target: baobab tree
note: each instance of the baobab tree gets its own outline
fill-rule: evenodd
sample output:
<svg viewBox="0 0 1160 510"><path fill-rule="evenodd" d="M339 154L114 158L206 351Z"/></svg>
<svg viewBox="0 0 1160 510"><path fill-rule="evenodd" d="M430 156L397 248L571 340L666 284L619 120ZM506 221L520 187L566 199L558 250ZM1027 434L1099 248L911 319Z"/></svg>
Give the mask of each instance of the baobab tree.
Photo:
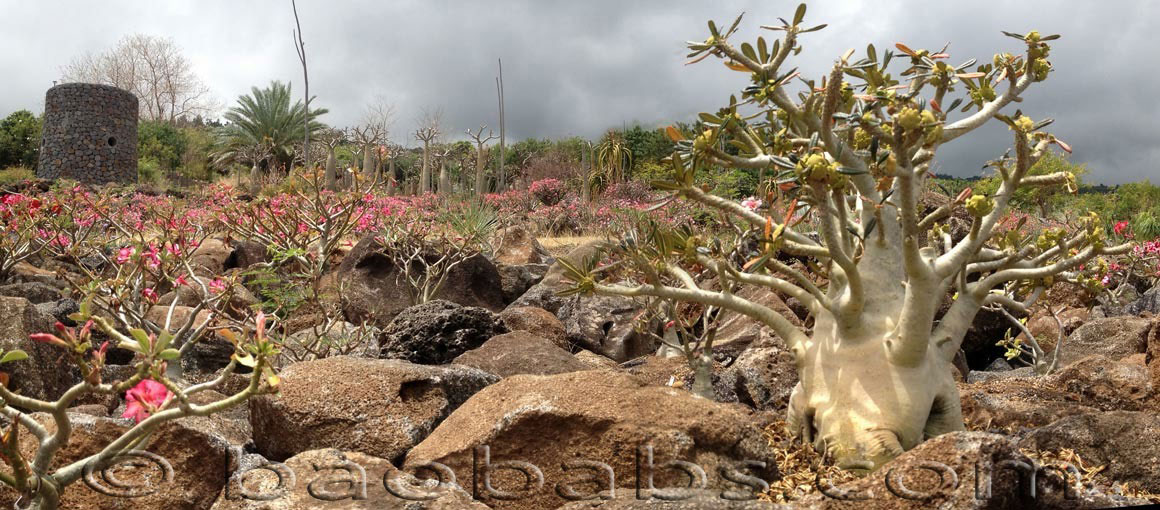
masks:
<svg viewBox="0 0 1160 510"><path fill-rule="evenodd" d="M257 195L261 188L260 180L261 172L260 168L261 162L269 157L271 153L270 147L262 143L254 143L240 147L235 150L236 156L236 160L250 163L251 167L249 175L250 189L252 195Z"/></svg>
<svg viewBox="0 0 1160 510"><path fill-rule="evenodd" d="M337 189L337 158L336 151L339 146L346 142L347 139L344 132L338 129L328 128L318 133L318 140L322 146L326 148L326 154L324 176L324 183L325 189L333 191Z"/></svg>
<svg viewBox="0 0 1160 510"><path fill-rule="evenodd" d="M787 422L796 435L849 469L874 469L929 437L965 428L951 363L981 306L1000 306L1025 312L1052 283L1065 281L1098 289L1100 276L1092 258L1126 252L1131 245L1111 246L1101 219L1093 213L1062 227L1028 235L1003 220L1016 190L1046 186L1074 187L1075 177L1067 171L1033 176L1027 172L1055 144L1067 151L1071 148L1043 129L1051 120L1035 121L1022 112L1000 113L1034 84L1046 80L1053 68L1047 58L1053 35L1004 33L1019 40L1023 54L1002 53L976 67L974 58L956 67L944 51L915 50L899 42L899 59L868 46L865 57L852 62L853 49L841 56L822 80L791 88L798 73L782 64L800 51L798 36L824 28L803 26L804 3L788 23L770 28L784 32L780 41L735 46L730 40L741 20L722 32L710 21L708 39L689 43L695 62L716 56L731 69L750 74L753 83L721 109L699 115L705 130L689 141L673 128L668 134L679 146L671 158L672 175L655 185L671 192L670 200L687 199L720 211L750 228L734 242L684 229L645 224L636 238L608 248L620 279L628 270L637 284L604 282L595 258L562 262L575 286L569 291L697 303L749 316L771 328L793 355L800 379L790 398ZM924 217L917 202L929 179L937 150L994 119L1005 123L1013 137L1014 153L992 163L1002 183L993 195L966 191ZM718 167L771 170L776 175L764 204L743 204L708 193L697 184L695 175ZM742 285L765 287L802 302L815 320L808 334L774 309L732 291ZM824 286L779 259L780 252L806 259L828 277ZM973 217L969 232L957 240L943 222L957 208ZM798 230L803 212L816 214L817 239ZM954 294L949 310L936 322L939 305L948 294ZM740 152L725 152L717 143L724 138Z"/></svg>
<svg viewBox="0 0 1160 510"><path fill-rule="evenodd" d="M423 142L422 163L419 186L419 193L424 194L431 191L430 156L431 144L441 136L441 123L442 111L438 109L431 111L425 111L419 120L419 125L414 134L416 139Z"/></svg>
<svg viewBox="0 0 1160 510"><path fill-rule="evenodd" d="M453 151L452 146L445 146L437 150L433 155L438 163L439 170L438 175L438 185L437 192L440 194L446 194L451 191L450 178L447 166L447 162Z"/></svg>
<svg viewBox="0 0 1160 510"><path fill-rule="evenodd" d="M380 157L384 159L387 163L386 172L386 182L388 195L394 195L402 184L396 180L396 160L404 151L403 147L396 144L388 143L380 147Z"/></svg>
<svg viewBox="0 0 1160 510"><path fill-rule="evenodd" d="M366 176L372 176L376 174L376 163L379 144L383 141L385 133L376 126L368 124L349 128L349 137L359 148L358 152L362 157L362 166L361 173Z"/></svg>
<svg viewBox="0 0 1160 510"><path fill-rule="evenodd" d="M474 193L479 196L486 194L486 178L485 173L487 154L486 144L497 137L492 130L488 129L488 134L485 138L482 134L487 125L481 125L476 132L472 132L470 129L466 130L467 135L475 142L476 149Z"/></svg>

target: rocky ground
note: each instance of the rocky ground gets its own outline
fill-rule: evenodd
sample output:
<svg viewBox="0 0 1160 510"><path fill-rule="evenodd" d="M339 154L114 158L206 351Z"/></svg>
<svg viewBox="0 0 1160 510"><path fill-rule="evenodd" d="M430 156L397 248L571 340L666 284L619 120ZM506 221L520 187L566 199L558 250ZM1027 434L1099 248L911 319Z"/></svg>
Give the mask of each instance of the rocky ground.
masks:
<svg viewBox="0 0 1160 510"><path fill-rule="evenodd" d="M340 306L349 324L331 334L365 335L367 344L346 355L284 363L280 395L261 397L225 414L186 419L158 432L147 449L173 466L170 479L147 467L127 468L116 480L156 485L156 492L137 498L109 497L78 483L66 490L63 508L148 509L539 509L976 508L1095 508L1145 503L1160 490L1160 326L1152 317L1160 305L1160 288L1138 288L1118 302L1102 302L1063 287L1053 288L1048 301L1063 308L1059 369L1046 377L1005 363L995 343L1010 326L1003 317L982 313L964 345L959 386L969 430L931 439L867 477L855 479L824 466L814 454L790 443L780 423L796 378L792 360L778 337L745 317L728 317L719 336L713 401L687 392L692 378L682 359L656 357L657 343L633 327L641 305L626 298L557 296L563 271L529 233L513 229L494 258L479 257L456 268L436 301L410 307L389 263L369 237L353 247L329 278L345 286ZM45 331L77 308L54 271L25 264L0 292L0 349L25 348L32 357L15 365L10 376L24 394L52 399L77 379L49 346L29 342L29 333ZM63 464L93 453L128 427L120 397L81 401L72 410L76 431L58 461ZM199 262L211 277L262 260L262 247L219 241L199 247ZM190 362L190 378L204 377L227 362L230 348L207 341ZM769 291L746 289L747 296L780 310L789 320L810 326L802 308ZM1026 323L1050 352L1060 326L1042 309ZM302 318L291 338L309 336L310 318ZM684 492L670 489L703 477L703 488ZM435 487L435 473L456 486ZM171 295L161 300L195 300L197 296ZM11 494L3 492L0 505L13 505ZM590 243L575 247L575 255L591 249ZM118 371L115 352L108 371Z"/></svg>

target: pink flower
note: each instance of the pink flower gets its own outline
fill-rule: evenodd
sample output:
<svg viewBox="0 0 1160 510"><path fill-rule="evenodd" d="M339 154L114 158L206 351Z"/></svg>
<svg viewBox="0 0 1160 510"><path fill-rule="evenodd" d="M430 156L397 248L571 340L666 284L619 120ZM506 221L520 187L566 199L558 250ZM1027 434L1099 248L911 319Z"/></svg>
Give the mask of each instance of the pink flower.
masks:
<svg viewBox="0 0 1160 510"><path fill-rule="evenodd" d="M189 285L189 283L186 279L186 275L182 274L184 275L179 275L176 279L174 283L177 286L184 286Z"/></svg>
<svg viewBox="0 0 1160 510"><path fill-rule="evenodd" d="M122 265L130 261L131 257L135 254L135 249L132 247L124 247L119 249L115 261L117 264Z"/></svg>
<svg viewBox="0 0 1160 510"><path fill-rule="evenodd" d="M161 383L148 379L143 379L133 388L126 392L126 409L122 416L124 418L132 418L135 422L139 423L161 408L165 406L174 395Z"/></svg>
<svg viewBox="0 0 1160 510"><path fill-rule="evenodd" d="M761 200L751 196L741 201L741 205L751 211L754 211L763 205Z"/></svg>
<svg viewBox="0 0 1160 510"><path fill-rule="evenodd" d="M161 262L157 245L154 243L150 243L149 247L142 255L147 261L148 266L151 268L157 268Z"/></svg>
<svg viewBox="0 0 1160 510"><path fill-rule="evenodd" d="M152 288L144 288L142 291L142 295L150 302L155 304L159 301L159 296L156 291Z"/></svg>
<svg viewBox="0 0 1160 510"><path fill-rule="evenodd" d="M1126 220L1117 222L1114 226L1114 232L1118 235L1123 236L1128 229L1130 223Z"/></svg>
<svg viewBox="0 0 1160 510"><path fill-rule="evenodd" d="M219 278L210 282L209 287L210 292L215 294L219 294L223 292L228 288L225 282Z"/></svg>

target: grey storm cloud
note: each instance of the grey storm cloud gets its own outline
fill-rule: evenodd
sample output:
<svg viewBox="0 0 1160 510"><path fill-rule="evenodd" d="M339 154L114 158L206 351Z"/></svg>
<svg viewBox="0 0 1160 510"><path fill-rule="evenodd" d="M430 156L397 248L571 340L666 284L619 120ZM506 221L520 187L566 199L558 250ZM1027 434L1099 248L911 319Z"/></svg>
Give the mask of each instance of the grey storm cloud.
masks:
<svg viewBox="0 0 1160 510"><path fill-rule="evenodd" d="M310 70L311 92L329 112L323 120L338 127L357 123L369 103L381 97L396 107L393 141L413 145L411 134L423 109L442 108L449 138L462 138L462 130L497 123L495 80L497 59L503 58L508 138L581 136L595 137L608 128L635 123L650 127L693 118L697 112L716 110L748 80L710 60L694 66L684 66L685 40L706 38L708 18L727 25L740 11L746 13L737 41L777 35L757 28L791 15L797 2L762 0L721 2L661 1L339 1L299 0ZM1089 164L1092 180L1116 184L1160 175L1160 112L1153 101L1160 47L1152 31L1160 22L1160 3L1145 0L1051 1L874 2L828 0L811 2L806 23L829 23L827 29L803 37L804 52L792 62L808 77L819 78L843 51L873 43L882 50L902 41L912 47L939 48L948 43L953 64L975 57L987 62L995 52L1020 52L1021 43L1001 35L999 31L1061 33L1050 55L1056 70L1046 83L1035 85L1019 107L1033 118L1055 117L1051 130L1075 148L1073 160ZM136 32L173 38L192 61L197 72L225 106L254 86L277 80L292 82L296 93L302 93L302 76L291 41L292 18L289 0L148 2L119 0L47 2L0 0L0 68L4 75L0 115L19 109L42 110L44 93L74 56L111 47L122 37ZM1001 154L1012 141L1004 125L993 123L941 150L937 171L959 175L976 175L984 162Z"/></svg>

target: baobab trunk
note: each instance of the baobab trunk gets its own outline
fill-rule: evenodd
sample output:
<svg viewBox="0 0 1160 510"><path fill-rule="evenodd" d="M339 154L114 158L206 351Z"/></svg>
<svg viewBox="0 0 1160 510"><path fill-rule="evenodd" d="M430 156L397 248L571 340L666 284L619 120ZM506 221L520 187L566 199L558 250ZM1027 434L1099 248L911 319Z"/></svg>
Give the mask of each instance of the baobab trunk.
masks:
<svg viewBox="0 0 1160 510"><path fill-rule="evenodd" d="M397 186L395 168L395 157L389 157L387 164L387 174L386 178L387 186L387 192L388 196L392 196L396 194L396 188Z"/></svg>
<svg viewBox="0 0 1160 510"><path fill-rule="evenodd" d="M438 186L438 193L445 194L450 192L450 183L445 161L441 160L440 162Z"/></svg>
<svg viewBox="0 0 1160 510"><path fill-rule="evenodd" d="M590 151L588 148L582 147L581 152L581 162L582 184L581 197L583 202L588 204L591 200L591 184L590 179L591 173L590 166L591 162Z"/></svg>
<svg viewBox="0 0 1160 510"><path fill-rule="evenodd" d="M422 156L422 165L419 186L419 191L424 194L430 192L430 180L429 157L429 141L424 139L424 144Z"/></svg>
<svg viewBox="0 0 1160 510"><path fill-rule="evenodd" d="M374 159L373 149L371 145L366 145L363 150L362 173L365 176L369 177L373 175Z"/></svg>
<svg viewBox="0 0 1160 510"><path fill-rule="evenodd" d="M250 180L251 194L255 196L259 194L260 188L260 182L259 184L260 173L259 162L255 161L252 166L250 172Z"/></svg>
<svg viewBox="0 0 1160 510"><path fill-rule="evenodd" d="M477 149L475 175L474 190L477 196L483 196L487 191L485 187L486 183L485 169L486 167L486 152L481 148Z"/></svg>
<svg viewBox="0 0 1160 510"><path fill-rule="evenodd" d="M325 185L325 189L332 191L336 190L337 170L337 160L335 152L332 148L328 153L325 165L325 171L324 175Z"/></svg>

